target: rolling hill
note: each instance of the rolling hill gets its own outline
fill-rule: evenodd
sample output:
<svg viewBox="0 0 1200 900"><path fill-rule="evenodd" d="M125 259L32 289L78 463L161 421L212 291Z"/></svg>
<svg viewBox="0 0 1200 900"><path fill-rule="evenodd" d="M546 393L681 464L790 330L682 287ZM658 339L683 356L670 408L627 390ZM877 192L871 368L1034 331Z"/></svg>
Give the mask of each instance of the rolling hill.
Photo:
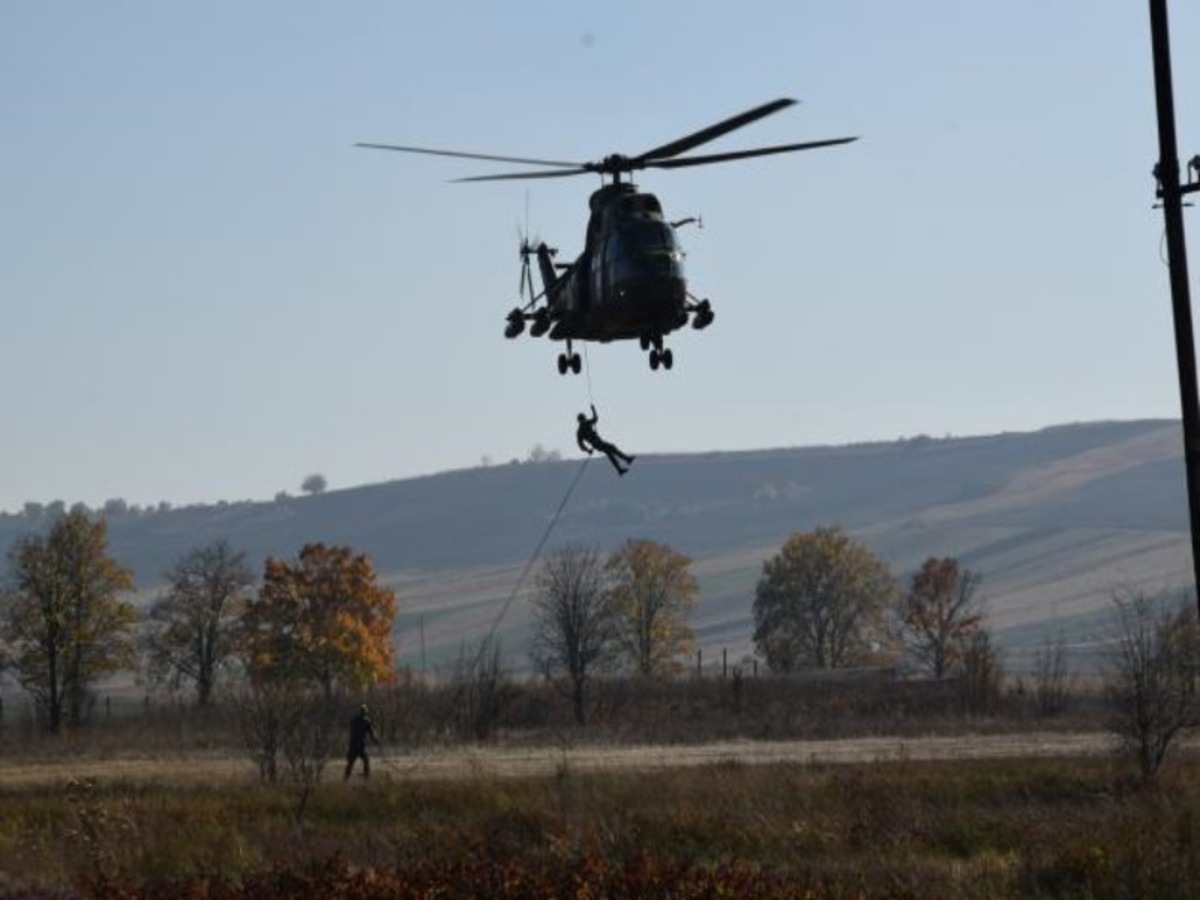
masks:
<svg viewBox="0 0 1200 900"><path fill-rule="evenodd" d="M740 659L751 651L751 601L761 565L792 531L839 524L906 576L927 556L953 555L982 575L991 628L1015 669L1050 635L1084 647L1102 638L1113 591L1119 588L1175 589L1192 581L1180 424L1174 420L1066 424L1029 433L938 439L926 437L859 445L640 457L629 476L618 479L603 460L513 464L452 472L270 502L242 502L109 516L112 554L134 570L140 589L152 592L175 557L221 537L259 563L269 554L292 556L306 540L345 544L369 554L400 596L400 657L415 667L434 667L455 659L461 645L497 626L512 666L524 666L529 578L510 604L522 570L578 475L578 484L551 531L547 547L578 541L610 549L630 536L660 540L691 556L701 585L701 606L693 622L706 662ZM0 548L45 525L45 521L0 515Z"/></svg>

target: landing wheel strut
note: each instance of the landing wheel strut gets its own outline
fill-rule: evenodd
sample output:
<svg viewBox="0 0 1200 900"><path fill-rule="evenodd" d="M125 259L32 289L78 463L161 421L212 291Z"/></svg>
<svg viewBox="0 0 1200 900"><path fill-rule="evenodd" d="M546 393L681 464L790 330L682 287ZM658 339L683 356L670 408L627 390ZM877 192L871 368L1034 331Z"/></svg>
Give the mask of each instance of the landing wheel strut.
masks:
<svg viewBox="0 0 1200 900"><path fill-rule="evenodd" d="M579 374L582 369L582 359L578 353L573 352L570 341L568 341L567 352L558 356L557 361L557 365L560 375L564 375L569 371L575 374Z"/></svg>
<svg viewBox="0 0 1200 900"><path fill-rule="evenodd" d="M669 348L664 349L661 335L649 338L642 338L643 347L649 344L653 345L649 351L649 361L651 369L656 371L661 367L670 371L673 365L673 354Z"/></svg>

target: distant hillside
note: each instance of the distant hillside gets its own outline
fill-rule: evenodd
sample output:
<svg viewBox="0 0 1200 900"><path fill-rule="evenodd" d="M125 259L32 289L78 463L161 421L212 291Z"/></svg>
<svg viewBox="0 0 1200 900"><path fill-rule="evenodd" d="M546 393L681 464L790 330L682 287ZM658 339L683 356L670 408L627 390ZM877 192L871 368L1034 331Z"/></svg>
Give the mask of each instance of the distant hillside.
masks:
<svg viewBox="0 0 1200 900"><path fill-rule="evenodd" d="M580 542L611 548L630 536L663 541L692 556L701 581L702 607L694 622L706 660L738 659L750 650L751 598L762 560L776 551L789 532L837 523L865 542L904 576L928 555L955 555L982 574L993 627L1016 660L1049 633L1086 643L1096 637L1097 620L1118 585L1162 589L1191 582L1180 423L1160 420L1066 425L1029 433L744 452L639 457L629 476L618 479L602 460L589 462L548 543ZM222 537L260 563L269 554L292 556L306 540L340 543L368 553L401 593L401 654L412 665L444 663L466 641L487 632L515 587L518 574L582 464L582 460L479 468L271 502L230 504L110 517L112 553L133 568L140 588L153 589L172 560L192 548ZM499 626L514 665L523 664L526 605L515 602ZM21 516L0 516L0 548L44 525Z"/></svg>

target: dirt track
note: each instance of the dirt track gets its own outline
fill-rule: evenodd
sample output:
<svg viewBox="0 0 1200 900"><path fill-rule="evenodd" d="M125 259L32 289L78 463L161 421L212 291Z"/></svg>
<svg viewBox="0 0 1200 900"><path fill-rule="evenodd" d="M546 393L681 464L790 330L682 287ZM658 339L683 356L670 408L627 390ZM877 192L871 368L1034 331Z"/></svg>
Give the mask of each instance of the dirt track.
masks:
<svg viewBox="0 0 1200 900"><path fill-rule="evenodd" d="M683 746L601 746L518 748L478 748L423 751L411 754L383 752L374 756L374 771L388 779L524 777L552 774L564 765L574 771L650 770L660 768L722 764L836 764L899 761L1096 755L1112 751L1112 739L1103 733L1033 733L1006 735L975 735L948 737L884 738L773 742L735 741ZM246 757L222 755L106 759L78 758L58 761L0 763L0 788L59 783L81 778L134 783L152 782L186 784L256 780L257 772Z"/></svg>

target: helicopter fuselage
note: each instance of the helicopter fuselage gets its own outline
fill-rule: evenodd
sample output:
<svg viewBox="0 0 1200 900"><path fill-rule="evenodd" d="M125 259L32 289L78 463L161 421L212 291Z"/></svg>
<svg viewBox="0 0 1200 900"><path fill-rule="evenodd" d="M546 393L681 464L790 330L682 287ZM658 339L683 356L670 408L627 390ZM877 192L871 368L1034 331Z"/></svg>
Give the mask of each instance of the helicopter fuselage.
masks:
<svg viewBox="0 0 1200 900"><path fill-rule="evenodd" d="M661 336L685 325L688 320L687 293L683 256L673 228L663 217L661 204L653 194L639 193L634 185L624 182L603 186L592 195L589 203L591 210L584 251L563 275L556 272L549 249L539 248L538 260L545 287L547 304L553 323L548 336L554 340L588 340L604 342L627 339L661 340Z"/></svg>

